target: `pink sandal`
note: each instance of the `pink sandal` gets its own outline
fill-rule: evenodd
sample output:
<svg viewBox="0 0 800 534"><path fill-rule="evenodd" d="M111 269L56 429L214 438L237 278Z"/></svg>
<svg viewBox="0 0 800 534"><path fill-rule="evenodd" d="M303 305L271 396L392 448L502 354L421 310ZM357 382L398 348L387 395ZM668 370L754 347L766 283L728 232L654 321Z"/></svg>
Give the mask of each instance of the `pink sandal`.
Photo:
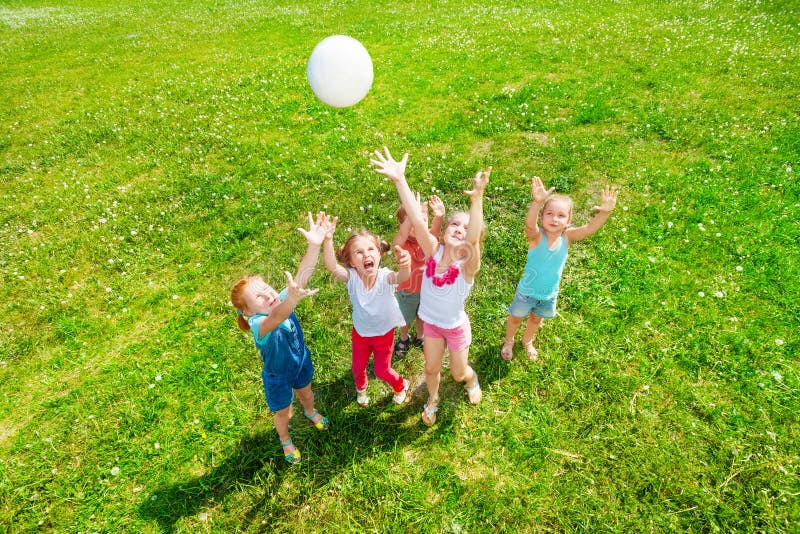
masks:
<svg viewBox="0 0 800 534"><path fill-rule="evenodd" d="M538 356L538 351L533 345L533 340L530 341L524 344L525 350L529 360L537 360Z"/></svg>
<svg viewBox="0 0 800 534"><path fill-rule="evenodd" d="M512 360L513 356L513 352L514 340L503 339L503 345L501 351L501 358L506 361Z"/></svg>

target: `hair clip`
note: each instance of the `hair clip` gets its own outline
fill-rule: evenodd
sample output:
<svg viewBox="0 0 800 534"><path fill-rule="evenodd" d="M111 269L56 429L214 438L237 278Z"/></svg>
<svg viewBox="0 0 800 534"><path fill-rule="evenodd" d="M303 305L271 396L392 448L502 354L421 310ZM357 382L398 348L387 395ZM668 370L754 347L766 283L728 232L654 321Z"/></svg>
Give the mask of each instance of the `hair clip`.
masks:
<svg viewBox="0 0 800 534"><path fill-rule="evenodd" d="M236 310L237 315L241 316L243 315L243 311L241 310Z"/></svg>

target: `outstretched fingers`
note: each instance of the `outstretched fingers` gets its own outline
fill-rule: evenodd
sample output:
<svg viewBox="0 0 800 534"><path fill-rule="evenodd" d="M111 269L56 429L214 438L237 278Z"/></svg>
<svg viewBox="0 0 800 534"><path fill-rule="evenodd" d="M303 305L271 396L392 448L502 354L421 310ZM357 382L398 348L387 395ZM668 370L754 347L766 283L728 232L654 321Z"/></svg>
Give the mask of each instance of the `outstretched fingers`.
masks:
<svg viewBox="0 0 800 534"><path fill-rule="evenodd" d="M478 172L474 179L473 185L473 189L463 192L466 194L472 196L476 194L482 193L488 183L492 168L490 165L486 170Z"/></svg>
<svg viewBox="0 0 800 534"><path fill-rule="evenodd" d="M285 270L284 272L287 278L287 289L289 294L299 299L316 294L319 290L318 288L310 289L299 286L295 281L291 273Z"/></svg>

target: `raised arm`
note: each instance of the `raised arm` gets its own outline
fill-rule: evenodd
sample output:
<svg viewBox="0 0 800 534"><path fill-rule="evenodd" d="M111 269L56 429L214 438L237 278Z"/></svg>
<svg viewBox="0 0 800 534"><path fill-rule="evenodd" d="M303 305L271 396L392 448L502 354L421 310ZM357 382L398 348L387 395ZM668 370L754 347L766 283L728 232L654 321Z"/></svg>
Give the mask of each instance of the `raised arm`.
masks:
<svg viewBox="0 0 800 534"><path fill-rule="evenodd" d="M565 233L569 243L575 242L589 237L595 233L606 223L615 207L618 194L618 189L611 187L605 187L601 194L601 204L592 208L596 213L589 221L588 223L580 227L568 229Z"/></svg>
<svg viewBox="0 0 800 534"><path fill-rule="evenodd" d="M532 202L527 213L525 223L525 230L529 243L529 249L531 244L534 246L539 243L541 237L541 233L539 225L539 216L542 208L548 197L555 190L555 186L546 191L541 180L538 176L534 176L532 180L531 189Z"/></svg>
<svg viewBox="0 0 800 534"><path fill-rule="evenodd" d="M469 221L465 239L470 248L470 252L464 263L464 273L467 280L471 281L480 268L481 252L481 236L483 232L484 223L483 206L483 197L485 188L488 183L492 168L488 167L487 171L479 171L475 176L472 189L464 192L471 198L469 214Z"/></svg>
<svg viewBox="0 0 800 534"><path fill-rule="evenodd" d="M262 337L279 326L284 320L288 318L296 307L300 300L318 292L318 288L312 289L307 289L301 286L294 280L289 272L285 272L287 279L287 293L285 299L277 306L272 311L259 325L259 337ZM319 248L317 246L317 254Z"/></svg>
<svg viewBox="0 0 800 534"><path fill-rule="evenodd" d="M327 223L328 219L324 212L319 212L316 217L316 222L312 217L312 213L308 211L309 229L297 228L307 240L308 244L307 250L298 267L297 273L294 279L295 283L300 287L306 287L314 271L319 256L320 248L326 234Z"/></svg>
<svg viewBox="0 0 800 534"><path fill-rule="evenodd" d="M409 252L395 244L394 249L398 264L398 271L389 274L388 282L394 285L398 285L408 280L411 275L411 257Z"/></svg>
<svg viewBox="0 0 800 534"><path fill-rule="evenodd" d="M323 260L325 267L335 279L346 283L349 279L349 271L337 262L334 246L333 237L338 219L335 218L329 221L323 245Z"/></svg>
<svg viewBox="0 0 800 534"><path fill-rule="evenodd" d="M437 236L440 235L445 213L445 208L443 203L439 197L435 195L431 195L428 200L428 205L431 209L433 214L433 219L430 228L430 233Z"/></svg>
<svg viewBox="0 0 800 534"><path fill-rule="evenodd" d="M426 256L433 256L438 245L438 239L429 234L426 221L423 216L418 202L407 183L405 176L405 171L408 154L406 153L400 161L394 160L387 147L383 147L385 154L375 151L375 159L371 159L370 162L378 173L383 174L392 180L396 187L400 200L406 211L407 215L415 229L416 237Z"/></svg>
<svg viewBox="0 0 800 534"><path fill-rule="evenodd" d="M407 240L409 236L412 225L410 218L406 217L400 225L399 225L397 234L395 236L392 244L395 246L402 246Z"/></svg>

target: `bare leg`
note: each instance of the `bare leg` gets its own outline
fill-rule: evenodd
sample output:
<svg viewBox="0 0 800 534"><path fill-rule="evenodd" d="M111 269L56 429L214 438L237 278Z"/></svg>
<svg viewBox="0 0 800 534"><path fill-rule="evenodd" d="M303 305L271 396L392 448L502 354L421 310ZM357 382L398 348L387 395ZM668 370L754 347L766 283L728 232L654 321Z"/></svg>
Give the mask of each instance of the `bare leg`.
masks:
<svg viewBox="0 0 800 534"><path fill-rule="evenodd" d="M291 417L291 405L274 413L274 424L283 448L284 455L292 454L295 450L295 446L292 444L289 432L289 421Z"/></svg>
<svg viewBox="0 0 800 534"><path fill-rule="evenodd" d="M424 341L423 348L425 359L425 369L426 383L428 390L429 396L422 414L422 419L425 424L429 426L434 424L436 419L436 414L439 398L438 394L441 375L441 369L445 347L445 341L441 338L434 338L426 337Z"/></svg>
<svg viewBox="0 0 800 534"><path fill-rule="evenodd" d="M533 313L530 313L526 325L525 330L523 334L522 341L529 359L534 360L538 357L538 350L533 346L533 342L540 327L543 319Z"/></svg>
<svg viewBox="0 0 800 534"><path fill-rule="evenodd" d="M478 404L483 396L479 386L477 375L468 363L469 346L459 351L451 351L450 356L450 371L452 376L455 381L464 383L466 388L470 403L474 404Z"/></svg>
<svg viewBox="0 0 800 534"><path fill-rule="evenodd" d="M311 388L311 384L310 384L303 388L295 390L297 396L304 410L304 415L308 418L316 425L323 422L324 417L316 411L313 392Z"/></svg>
<svg viewBox="0 0 800 534"><path fill-rule="evenodd" d="M501 350L501 357L505 360L511 360L513 357L513 346L516 333L523 319L510 314L507 316L506 331L502 349Z"/></svg>

